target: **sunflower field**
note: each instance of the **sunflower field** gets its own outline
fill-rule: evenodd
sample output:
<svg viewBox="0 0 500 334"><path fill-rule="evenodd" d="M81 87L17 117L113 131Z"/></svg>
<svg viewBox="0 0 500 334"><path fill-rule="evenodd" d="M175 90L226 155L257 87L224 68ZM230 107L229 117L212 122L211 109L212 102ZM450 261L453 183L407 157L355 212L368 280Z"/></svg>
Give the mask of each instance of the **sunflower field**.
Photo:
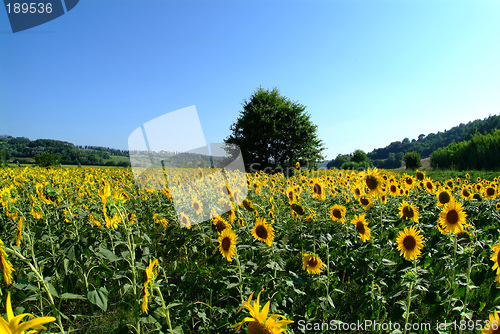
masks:
<svg viewBox="0 0 500 334"><path fill-rule="evenodd" d="M322 333L495 333L499 331L500 291L500 222L499 179L474 178L469 175L437 181L418 171L415 175L374 169L360 172L343 170L314 171L302 169L298 165L291 175L257 173L234 176L247 178L247 198L222 180L211 192L228 195L231 200L216 200L207 205L199 200L203 195L191 189L191 201L185 204L186 214L178 218L170 190L156 191L138 188L131 170L124 168L0 168L0 265L3 278L0 283L0 333L105 333ZM203 211L212 213L210 221L190 221L187 217L201 216ZM204 173L199 170L185 172L193 178Z"/></svg>

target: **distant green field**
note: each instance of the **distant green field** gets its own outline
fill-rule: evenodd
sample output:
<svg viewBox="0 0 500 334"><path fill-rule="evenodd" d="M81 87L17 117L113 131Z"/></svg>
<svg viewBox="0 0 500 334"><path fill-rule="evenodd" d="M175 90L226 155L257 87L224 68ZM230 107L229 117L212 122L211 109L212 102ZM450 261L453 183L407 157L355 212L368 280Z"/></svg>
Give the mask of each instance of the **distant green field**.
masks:
<svg viewBox="0 0 500 334"><path fill-rule="evenodd" d="M9 160L7 166L10 167L16 167L17 165L17 161L19 161L21 167L30 166L35 163L33 158L26 158L14 157L10 159ZM124 156L110 156L110 159L104 159L104 164L102 165L87 165L85 166L104 167L115 167L113 166L106 166L107 162L111 161L116 164L118 163L125 162L129 162L130 160L128 157ZM77 165L61 165L64 167L74 167Z"/></svg>

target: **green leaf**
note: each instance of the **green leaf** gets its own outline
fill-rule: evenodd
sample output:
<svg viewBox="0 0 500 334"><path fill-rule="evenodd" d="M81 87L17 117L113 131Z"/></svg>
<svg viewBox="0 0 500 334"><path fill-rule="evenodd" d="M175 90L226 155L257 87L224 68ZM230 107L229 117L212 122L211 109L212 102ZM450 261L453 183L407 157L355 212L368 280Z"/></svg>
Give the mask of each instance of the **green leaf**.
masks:
<svg viewBox="0 0 500 334"><path fill-rule="evenodd" d="M61 299L76 299L85 300L87 299L83 296L75 294L69 293L65 293L60 296Z"/></svg>
<svg viewBox="0 0 500 334"><path fill-rule="evenodd" d="M88 296L88 300L92 303L100 308L104 311L108 310L107 309L108 296L108 292L106 288L102 286L99 290L95 290L89 291Z"/></svg>
<svg viewBox="0 0 500 334"><path fill-rule="evenodd" d="M183 305L182 303L171 303L167 306L167 310L168 309L172 308L176 306Z"/></svg>
<svg viewBox="0 0 500 334"><path fill-rule="evenodd" d="M111 262L113 262L119 260L120 258L114 254L114 253L107 249L102 247L99 247L98 253Z"/></svg>

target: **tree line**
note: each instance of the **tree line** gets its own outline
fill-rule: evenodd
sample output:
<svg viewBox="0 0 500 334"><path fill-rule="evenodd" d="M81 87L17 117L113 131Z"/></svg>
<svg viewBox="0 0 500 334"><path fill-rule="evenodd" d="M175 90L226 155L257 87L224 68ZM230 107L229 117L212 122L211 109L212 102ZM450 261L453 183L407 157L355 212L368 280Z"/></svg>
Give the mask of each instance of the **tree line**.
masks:
<svg viewBox="0 0 500 334"><path fill-rule="evenodd" d="M465 124L461 124L443 132L433 133L426 135L420 134L417 139L411 139L406 138L401 141L396 141L383 148L379 148L367 153L368 157L372 160L375 166L383 168L396 168L400 166L391 167L384 165L387 163L392 166L401 163L402 158L406 152L414 151L420 154L421 158L428 158L433 152L439 148L447 146L454 142L460 142L466 140L470 140L475 133L490 133L494 129L500 129L500 115L493 115L481 120L472 121Z"/></svg>
<svg viewBox="0 0 500 334"><path fill-rule="evenodd" d="M4 136L0 136L0 165L4 165L9 161L23 163L31 163L37 156L39 161L41 156L44 162L48 159L53 162L56 157L57 164L76 165L97 165L120 166L130 166L129 162L125 161L116 162L112 160L112 156L119 156L128 157L128 151L96 146L77 146L71 143L63 141L47 139L41 139L33 140L23 137Z"/></svg>
<svg viewBox="0 0 500 334"><path fill-rule="evenodd" d="M487 133L483 134L479 132L473 135L471 139L459 142L455 142L445 147L436 149L431 155L431 166L438 169L477 170L500 170L500 129L493 129L491 133Z"/></svg>

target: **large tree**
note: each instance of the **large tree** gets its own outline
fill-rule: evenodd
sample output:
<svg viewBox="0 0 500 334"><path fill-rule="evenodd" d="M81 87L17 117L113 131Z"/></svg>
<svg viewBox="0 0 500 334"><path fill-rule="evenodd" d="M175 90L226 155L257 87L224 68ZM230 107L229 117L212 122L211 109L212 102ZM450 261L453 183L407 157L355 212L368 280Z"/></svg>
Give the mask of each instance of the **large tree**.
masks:
<svg viewBox="0 0 500 334"><path fill-rule="evenodd" d="M294 166L298 162L304 167L307 163L311 168L324 159L321 153L324 149L322 141L318 137L316 132L317 126L312 123L304 105L292 101L279 93L278 89L267 90L260 88L253 93L249 99L244 101L243 108L236 122L231 127L232 134L225 139L226 143L234 144L240 147L247 169L261 170L269 167L275 169L279 167L284 169Z"/></svg>

